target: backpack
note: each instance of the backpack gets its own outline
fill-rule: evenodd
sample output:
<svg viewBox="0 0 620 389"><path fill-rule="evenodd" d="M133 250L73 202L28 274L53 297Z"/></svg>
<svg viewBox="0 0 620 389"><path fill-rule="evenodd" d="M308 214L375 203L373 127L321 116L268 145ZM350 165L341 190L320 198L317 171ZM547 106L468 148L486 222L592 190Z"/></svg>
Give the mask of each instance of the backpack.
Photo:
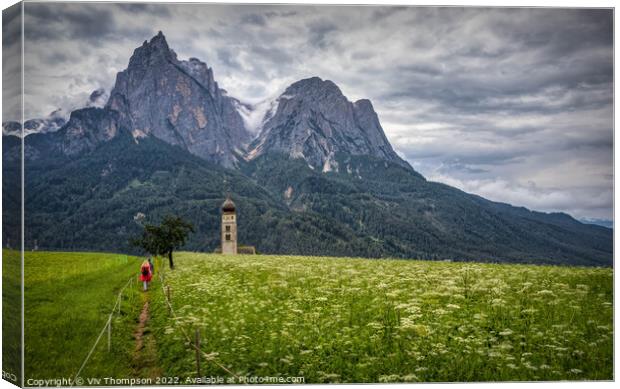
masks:
<svg viewBox="0 0 620 389"><path fill-rule="evenodd" d="M144 276L148 276L150 271L150 265L149 267L145 266L143 266L141 270L141 274Z"/></svg>

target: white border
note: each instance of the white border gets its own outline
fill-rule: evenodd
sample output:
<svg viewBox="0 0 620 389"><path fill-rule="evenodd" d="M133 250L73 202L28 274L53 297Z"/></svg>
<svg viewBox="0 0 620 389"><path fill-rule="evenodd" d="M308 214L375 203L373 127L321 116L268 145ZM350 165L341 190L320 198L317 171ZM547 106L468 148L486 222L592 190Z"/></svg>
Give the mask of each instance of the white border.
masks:
<svg viewBox="0 0 620 389"><path fill-rule="evenodd" d="M430 0L421 1L385 0L318 0L310 1L296 0L280 1L246 0L210 1L187 0L183 1L141 0L117 1L118 2L149 3L224 3L247 4L311 4L376 5L406 5L429 6L458 6L481 7L547 7L578 8L582 7L595 8L614 8L614 48L618 37L618 33L615 27L615 2L606 0L577 1L573 0L563 1L553 0L531 1L533 0L521 1L510 0L500 1L478 0L471 1L457 0L442 1ZM487 383L465 384L423 384L438 387L449 387L454 388L495 386L519 388L529 385L542 385L546 387L556 387L587 388L591 386L602 387L615 387L614 382L557 382L553 383ZM615 73L616 53L614 49L614 173L620 163L616 157L615 138L615 113L618 102L615 97L616 85ZM619 338L617 330L614 336L614 377L618 370L618 360L615 353ZM617 218L615 206L619 194L615 191L615 178L614 180L614 222ZM5 380L0 380L0 388L10 388L15 387ZM24 306L23 295L23 238L22 241L22 316ZM18 2L14 0L1 1L4 9ZM617 229L614 229L614 264L616 256L615 243L618 237ZM112 1L101 1L85 0L81 1L65 0L61 2L114 2ZM24 85L23 60L23 40L22 43L22 91ZM618 316L618 312L614 306L614 329ZM24 213L22 197L22 238L24 233L23 228ZM337 385L342 388L353 388L360 385ZM24 341L24 335L23 328L24 322L22 317L22 346ZM24 121L23 96L22 92L22 121ZM368 384L369 387L380 387L385 385L373 384ZM614 273L614 297L617 279ZM24 372L23 365L24 361L22 348L22 377ZM414 386L411 384L398 384L407 387ZM25 0L29 2L44 2L44 0L38 1ZM260 386L274 389L276 386ZM22 196L25 188L22 181ZM23 37L23 20L22 22L22 39ZM2 165L0 159L0 175ZM22 165L22 180L23 178L23 163ZM23 17L23 4L22 6L22 19ZM0 190L2 185L0 180ZM2 230L0 225L0 235Z"/></svg>

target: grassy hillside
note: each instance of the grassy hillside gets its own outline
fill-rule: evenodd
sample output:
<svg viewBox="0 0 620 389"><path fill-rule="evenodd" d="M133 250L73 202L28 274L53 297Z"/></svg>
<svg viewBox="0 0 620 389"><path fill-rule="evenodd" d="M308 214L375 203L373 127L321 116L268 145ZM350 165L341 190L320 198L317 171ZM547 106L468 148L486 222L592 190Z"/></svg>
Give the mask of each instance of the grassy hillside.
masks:
<svg viewBox="0 0 620 389"><path fill-rule="evenodd" d="M79 368L106 322L119 291L133 275L137 275L139 264L138 259L124 255L95 253L25 252L25 379L41 379L57 377L73 377ZM116 315L113 324L112 352L108 354L106 337L101 341L82 373L83 377L112 376L127 376L132 372L129 364L133 343L131 335L139 312L140 303L133 303L138 285L131 284L124 295L120 314Z"/></svg>
<svg viewBox="0 0 620 389"><path fill-rule="evenodd" d="M171 289L171 299L177 318L171 318L165 305L163 293L155 293L151 313L159 350L159 359L166 376L195 376L194 351L185 344L180 328L193 335L196 328L200 330L204 352L239 376L304 376L307 382L473 381L613 379L612 349L613 345L612 309L613 269L515 265L471 264L462 263L279 256L228 256L188 253L181 253L176 258L177 269L165 272L165 282ZM205 362L201 374L227 376L225 371L212 362Z"/></svg>

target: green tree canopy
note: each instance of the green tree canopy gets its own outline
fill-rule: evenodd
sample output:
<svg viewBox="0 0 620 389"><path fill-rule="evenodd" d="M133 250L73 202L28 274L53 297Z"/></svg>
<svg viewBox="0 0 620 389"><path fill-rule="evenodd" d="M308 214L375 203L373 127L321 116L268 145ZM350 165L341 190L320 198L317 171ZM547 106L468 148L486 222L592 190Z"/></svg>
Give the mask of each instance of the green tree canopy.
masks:
<svg viewBox="0 0 620 389"><path fill-rule="evenodd" d="M144 230L141 236L130 240L130 244L141 248L145 251L153 255L164 255L168 256L170 268L174 269L173 255L173 251L183 246L187 239L190 232L194 232L194 228L192 224L177 216L169 215L164 217L160 225L144 224Z"/></svg>

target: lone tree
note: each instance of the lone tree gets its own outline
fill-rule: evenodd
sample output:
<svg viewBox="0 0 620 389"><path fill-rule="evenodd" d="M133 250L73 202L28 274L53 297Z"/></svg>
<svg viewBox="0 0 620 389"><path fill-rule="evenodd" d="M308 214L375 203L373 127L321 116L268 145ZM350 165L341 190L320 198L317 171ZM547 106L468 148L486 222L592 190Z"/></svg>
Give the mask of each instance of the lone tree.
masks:
<svg viewBox="0 0 620 389"><path fill-rule="evenodd" d="M145 224L143 232L141 236L130 240L130 244L141 248L152 255L164 255L168 256L170 268L174 270L173 251L184 245L190 232L194 232L194 228L192 224L177 216L169 216L164 217L160 225Z"/></svg>

